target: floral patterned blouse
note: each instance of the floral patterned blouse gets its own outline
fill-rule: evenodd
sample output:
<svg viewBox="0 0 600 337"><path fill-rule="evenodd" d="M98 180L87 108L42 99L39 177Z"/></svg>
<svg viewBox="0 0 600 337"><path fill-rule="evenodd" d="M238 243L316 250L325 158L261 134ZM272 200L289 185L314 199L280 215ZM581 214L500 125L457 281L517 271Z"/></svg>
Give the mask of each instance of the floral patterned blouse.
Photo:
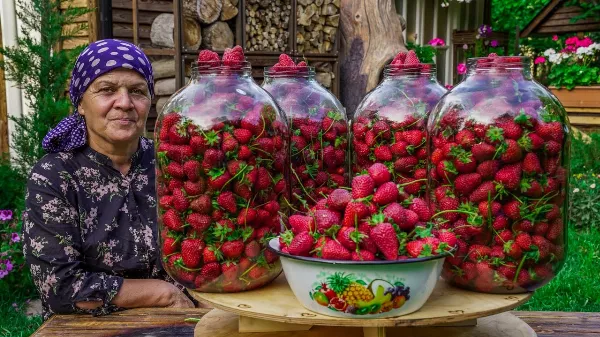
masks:
<svg viewBox="0 0 600 337"><path fill-rule="evenodd" d="M63 152L45 155L33 168L27 185L26 206L23 220L24 253L43 304L43 315L44 321L55 313L88 313L99 315L119 310L111 301L118 292L125 278L167 278L160 263L157 245L157 216L155 190L155 162L153 142L141 137L137 152L133 155L129 172L125 175L113 167L110 159L87 146L72 152ZM103 306L93 310L81 310L74 304L81 301L103 301Z"/></svg>

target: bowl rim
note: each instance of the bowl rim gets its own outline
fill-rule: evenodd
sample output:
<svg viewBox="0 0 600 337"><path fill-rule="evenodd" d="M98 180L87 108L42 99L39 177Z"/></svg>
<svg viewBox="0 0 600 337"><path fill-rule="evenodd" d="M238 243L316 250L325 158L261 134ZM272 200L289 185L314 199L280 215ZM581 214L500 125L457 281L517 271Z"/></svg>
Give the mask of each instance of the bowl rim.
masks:
<svg viewBox="0 0 600 337"><path fill-rule="evenodd" d="M416 263L441 259L451 255L456 249L455 247L449 251L433 256L417 258L411 258L403 260L393 260L365 261L339 260L333 260L308 257L292 255L288 253L281 252L279 248L279 236L278 236L271 239L268 244L267 248L280 256L282 256L293 259L309 262L325 264L359 265L381 265L404 264Z"/></svg>

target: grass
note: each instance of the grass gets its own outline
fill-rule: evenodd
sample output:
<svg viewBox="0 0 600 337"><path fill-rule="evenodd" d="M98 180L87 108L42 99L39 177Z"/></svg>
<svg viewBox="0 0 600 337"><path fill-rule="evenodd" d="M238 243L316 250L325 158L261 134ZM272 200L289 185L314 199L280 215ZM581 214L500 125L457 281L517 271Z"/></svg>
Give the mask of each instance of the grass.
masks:
<svg viewBox="0 0 600 337"><path fill-rule="evenodd" d="M526 303L516 310L539 311L559 311L582 312L600 312L600 288L598 284L600 273L600 231L596 229L582 231L569 230L568 253L567 260L562 270L550 283L536 291L532 298Z"/></svg>
<svg viewBox="0 0 600 337"><path fill-rule="evenodd" d="M8 286L0 280L0 336L5 337L25 337L29 336L41 325L42 321L41 316L27 317L24 313L26 309L26 301L30 298L32 294L12 290L8 288ZM16 308L12 305L16 302Z"/></svg>

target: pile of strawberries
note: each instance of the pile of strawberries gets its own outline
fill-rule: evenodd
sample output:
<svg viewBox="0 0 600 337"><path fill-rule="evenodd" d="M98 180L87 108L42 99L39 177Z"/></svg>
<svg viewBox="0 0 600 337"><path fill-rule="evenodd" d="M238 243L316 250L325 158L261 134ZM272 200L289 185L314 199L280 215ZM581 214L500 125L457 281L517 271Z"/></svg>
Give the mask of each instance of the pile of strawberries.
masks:
<svg viewBox="0 0 600 337"><path fill-rule="evenodd" d="M380 163L374 163L368 169L368 174L358 176L352 179L352 189L335 189L328 197L320 199L307 213L297 213L289 216L289 227L279 238L281 251L293 255L335 260L371 261L378 260L401 260L411 258L433 256L452 249L457 244L457 237L450 231L433 231L429 222L432 215L430 208L424 199L406 195L398 185L392 181L392 175L386 166Z"/></svg>
<svg viewBox="0 0 600 337"><path fill-rule="evenodd" d="M431 110L447 90L436 81L431 79L430 75L421 74L420 66L430 69L430 65L420 63L413 50L406 53L398 53L388 68L392 73L376 88L364 98L356 112L352 127L354 159L352 165L353 175L363 174L372 163L382 163L391 170L394 181L402 185L404 192L410 195L424 197L427 175L426 120ZM403 72L410 67L417 70L416 74Z"/></svg>
<svg viewBox="0 0 600 337"><path fill-rule="evenodd" d="M474 102L483 102L467 110L451 109L443 112L436 118L430 151L432 187L431 199L439 215L433 219L439 229L453 231L459 238L457 255L445 261L444 277L457 285L486 292L500 292L513 289L534 289L549 281L564 259L564 228L562 207L565 197L566 171L563 165L564 124L550 103L542 108L539 98L532 97L525 81L517 80L521 70L514 70L517 74L498 82L498 72L490 73L487 82L481 82L484 76L478 78L479 91L462 91L459 86L456 94L471 96ZM520 58L501 58L491 55L492 64L520 63ZM481 123L477 118L486 115L491 109L502 109L502 113L495 114L496 118ZM487 89L495 86L503 86L502 93L487 93ZM471 84L467 78L465 85Z"/></svg>
<svg viewBox="0 0 600 337"><path fill-rule="evenodd" d="M290 207L306 212L321 198L328 195L335 188L348 186L348 123L340 103L337 98L314 80L309 73L308 68L303 60L297 66L287 54L280 54L279 62L269 69L270 78L265 81L263 88L272 95L287 117L291 134L291 189L292 193Z"/></svg>
<svg viewBox="0 0 600 337"><path fill-rule="evenodd" d="M249 88L246 82L229 86L229 92L211 92L212 83L203 83L203 87L196 89L207 96L197 104L164 114L157 127L157 173L159 204L159 226L161 230L162 257L166 268L174 279L187 287L210 292L220 291L233 292L259 287L267 283L280 273L281 268L276 255L264 249L267 242L280 232L280 202L288 196L285 173L288 165L287 126L266 93L259 88ZM243 60L240 47L225 51L222 67L237 67ZM214 53L203 51L200 55L199 65L220 67ZM194 114L209 105L211 110L203 114ZM226 101L215 110L214 102ZM218 80L218 76L213 76L203 81Z"/></svg>

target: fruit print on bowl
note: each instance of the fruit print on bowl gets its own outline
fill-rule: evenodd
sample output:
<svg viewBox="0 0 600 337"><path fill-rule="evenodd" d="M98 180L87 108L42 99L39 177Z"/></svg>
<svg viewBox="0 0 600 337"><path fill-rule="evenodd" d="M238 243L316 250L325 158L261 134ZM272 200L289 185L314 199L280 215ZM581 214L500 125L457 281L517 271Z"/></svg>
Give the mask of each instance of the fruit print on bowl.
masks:
<svg viewBox="0 0 600 337"><path fill-rule="evenodd" d="M269 243L268 249L278 255L291 290L300 303L308 310L324 315L345 318L357 318L362 319L396 317L412 313L420 309L425 303L433 291L441 273L443 264L449 252L434 256L390 261L342 261L292 255L281 251L279 239L274 237Z"/></svg>
<svg viewBox="0 0 600 337"><path fill-rule="evenodd" d="M310 293L310 297L317 303L334 311L343 312L358 315L363 315L376 314L390 311L402 307L410 298L410 287L405 286L403 282L399 280L394 282L387 281L383 279L374 279L372 280L359 278L353 274L346 274L343 272L335 272L331 274L324 273L317 284Z"/></svg>

